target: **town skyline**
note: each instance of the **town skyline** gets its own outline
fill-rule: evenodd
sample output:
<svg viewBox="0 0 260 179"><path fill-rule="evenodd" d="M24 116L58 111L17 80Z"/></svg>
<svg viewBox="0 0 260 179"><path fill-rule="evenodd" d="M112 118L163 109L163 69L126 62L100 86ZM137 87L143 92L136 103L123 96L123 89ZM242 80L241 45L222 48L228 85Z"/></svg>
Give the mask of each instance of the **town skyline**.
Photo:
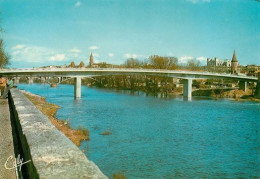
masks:
<svg viewBox="0 0 260 179"><path fill-rule="evenodd" d="M31 0L22 3L17 0L0 1L2 25L4 32L3 36L6 51L11 55L11 66L16 68L37 67L47 65L63 65L74 61L78 63L82 61L87 62L92 51L96 62L104 61L111 64L122 64L128 58L147 59L150 55L175 56L179 59L179 63L184 63L191 59L195 59L206 65L207 58L231 59L235 49L240 65L254 64L259 65L260 56L259 52L260 28L260 3L254 0L246 2L242 0L236 1L197 0L157 1L117 1L113 0L107 1L66 1L54 1L50 2L39 1L35 2Z"/></svg>

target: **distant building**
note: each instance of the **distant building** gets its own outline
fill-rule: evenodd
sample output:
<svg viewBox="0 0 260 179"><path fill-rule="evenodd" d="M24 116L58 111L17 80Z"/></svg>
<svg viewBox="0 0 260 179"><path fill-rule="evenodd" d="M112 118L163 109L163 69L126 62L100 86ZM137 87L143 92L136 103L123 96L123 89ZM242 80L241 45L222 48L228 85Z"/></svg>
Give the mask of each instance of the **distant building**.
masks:
<svg viewBox="0 0 260 179"><path fill-rule="evenodd" d="M91 52L89 60L89 65L90 67L94 67L94 58L92 52Z"/></svg>
<svg viewBox="0 0 260 179"><path fill-rule="evenodd" d="M216 58L210 59L212 58L207 58L207 66L210 67L231 67L231 61L229 60L221 60L215 57Z"/></svg>
<svg viewBox="0 0 260 179"><path fill-rule="evenodd" d="M237 60L235 51L234 51L231 63L231 74L237 74L238 72L238 61Z"/></svg>
<svg viewBox="0 0 260 179"><path fill-rule="evenodd" d="M94 57L92 53L93 52L91 52L89 60L89 67L92 68L110 68L117 67L117 65L108 64L105 62L94 63Z"/></svg>
<svg viewBox="0 0 260 179"><path fill-rule="evenodd" d="M92 68L99 68L100 67L100 63L94 63L94 57L92 53L93 52L91 52L89 60L89 67Z"/></svg>

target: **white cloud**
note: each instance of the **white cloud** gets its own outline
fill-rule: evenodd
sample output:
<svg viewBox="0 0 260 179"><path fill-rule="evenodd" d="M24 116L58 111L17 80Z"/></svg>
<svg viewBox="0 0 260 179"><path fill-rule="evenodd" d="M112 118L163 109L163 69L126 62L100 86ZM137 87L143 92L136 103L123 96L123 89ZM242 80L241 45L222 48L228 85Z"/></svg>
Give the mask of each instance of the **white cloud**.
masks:
<svg viewBox="0 0 260 179"><path fill-rule="evenodd" d="M24 45L20 44L17 45L11 48L14 50L20 49L24 48Z"/></svg>
<svg viewBox="0 0 260 179"><path fill-rule="evenodd" d="M181 56L179 59L179 63L184 64L186 64L189 60L193 60L198 61L202 64L206 64L206 62L207 58L203 56L199 57L195 57L197 58L190 56Z"/></svg>
<svg viewBox="0 0 260 179"><path fill-rule="evenodd" d="M50 60L53 61L63 61L65 58L65 54L57 54L55 55L50 57Z"/></svg>
<svg viewBox="0 0 260 179"><path fill-rule="evenodd" d="M11 54L13 56L11 56L14 61L34 62L43 62L47 60L46 58L50 56L53 53L52 50L43 47L33 46L27 46L23 45L25 46L16 46L13 50Z"/></svg>
<svg viewBox="0 0 260 179"><path fill-rule="evenodd" d="M97 46L90 46L89 49L92 50L96 50L100 48Z"/></svg>
<svg viewBox="0 0 260 179"><path fill-rule="evenodd" d="M79 55L75 53L75 54L72 55L73 58L75 58L79 57Z"/></svg>
<svg viewBox="0 0 260 179"><path fill-rule="evenodd" d="M144 56L142 55L134 54L127 53L123 55L125 56L123 57L130 58L139 58Z"/></svg>
<svg viewBox="0 0 260 179"><path fill-rule="evenodd" d="M12 62L14 65L16 62L31 63L35 63L38 65L46 63L47 65L48 61L51 65L50 61L51 62L55 62L53 61L59 62L67 60L69 60L69 58L67 58L67 54L72 60L72 57L71 56L76 53L72 53L70 56L70 53L64 54L66 53L61 53L56 50L38 46L27 46L23 45L25 46L15 46L15 48L12 48L11 56Z"/></svg>
<svg viewBox="0 0 260 179"><path fill-rule="evenodd" d="M75 7L80 7L81 6L81 2L79 1L77 1L75 5Z"/></svg>
<svg viewBox="0 0 260 179"><path fill-rule="evenodd" d="M201 56L202 57L197 57L196 59L198 62L199 60L201 64L205 65L207 60L207 57Z"/></svg>
<svg viewBox="0 0 260 179"><path fill-rule="evenodd" d="M70 50L70 52L75 53L80 53L82 51L76 48L74 48Z"/></svg>
<svg viewBox="0 0 260 179"><path fill-rule="evenodd" d="M199 57L197 57L196 60L204 62L206 62L207 58L203 56Z"/></svg>
<svg viewBox="0 0 260 179"><path fill-rule="evenodd" d="M194 59L194 57L190 56L181 56L179 59L179 63L186 63L190 60Z"/></svg>
<svg viewBox="0 0 260 179"><path fill-rule="evenodd" d="M14 51L13 50L12 55L16 56L14 55L19 55L20 51Z"/></svg>
<svg viewBox="0 0 260 179"><path fill-rule="evenodd" d="M114 57L114 53L109 53L108 56L110 57Z"/></svg>

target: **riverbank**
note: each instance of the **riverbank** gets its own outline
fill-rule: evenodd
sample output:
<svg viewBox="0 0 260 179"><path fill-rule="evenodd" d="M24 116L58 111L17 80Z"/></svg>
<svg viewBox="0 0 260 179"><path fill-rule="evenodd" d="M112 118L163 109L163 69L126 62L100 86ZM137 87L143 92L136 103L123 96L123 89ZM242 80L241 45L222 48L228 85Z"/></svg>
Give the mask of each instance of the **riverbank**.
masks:
<svg viewBox="0 0 260 179"><path fill-rule="evenodd" d="M249 101L260 102L260 99L255 98L252 94L252 91L248 89L246 92L242 90L236 89L200 89L192 92L192 96L202 96L213 97L217 99L222 98L229 99L233 99L239 101Z"/></svg>
<svg viewBox="0 0 260 179"><path fill-rule="evenodd" d="M88 140L89 140L89 131L86 129L85 128L73 129L69 126L67 122L56 118L55 116L57 111L60 107L58 105L49 103L46 100L46 99L38 95L33 94L26 91L22 91L29 100L45 115L47 116L53 125L70 139L76 146L80 146L81 142L81 141Z"/></svg>

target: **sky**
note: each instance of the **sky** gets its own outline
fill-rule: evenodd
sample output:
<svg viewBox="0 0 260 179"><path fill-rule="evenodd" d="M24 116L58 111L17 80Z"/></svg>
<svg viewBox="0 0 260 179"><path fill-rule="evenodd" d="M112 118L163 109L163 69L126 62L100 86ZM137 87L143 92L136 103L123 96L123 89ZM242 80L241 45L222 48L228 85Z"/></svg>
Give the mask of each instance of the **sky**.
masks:
<svg viewBox="0 0 260 179"><path fill-rule="evenodd" d="M122 65L127 58L147 59L150 55L171 56L176 56L181 64L192 58L198 60L204 65L207 58L231 59L235 49L239 63L243 65L250 64L260 65L260 2L256 0L0 0L0 25L4 30L0 37L4 39L6 52L10 55L10 68L28 68L49 65L59 65L68 64L72 61L78 64L82 61L87 65L91 51L93 53L95 62L104 62Z"/></svg>

